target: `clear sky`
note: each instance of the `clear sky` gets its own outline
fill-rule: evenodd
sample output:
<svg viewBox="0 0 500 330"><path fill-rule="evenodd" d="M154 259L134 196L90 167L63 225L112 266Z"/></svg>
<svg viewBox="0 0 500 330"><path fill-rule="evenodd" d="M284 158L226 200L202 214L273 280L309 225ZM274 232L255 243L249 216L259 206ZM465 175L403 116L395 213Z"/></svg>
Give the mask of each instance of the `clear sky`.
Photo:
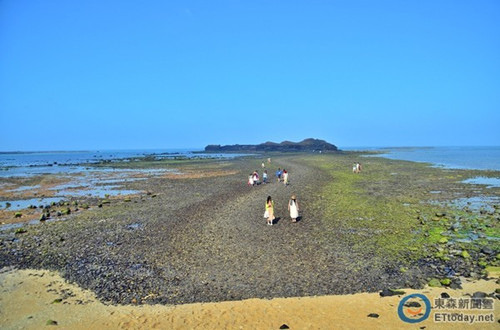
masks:
<svg viewBox="0 0 500 330"><path fill-rule="evenodd" d="M203 147L207 144L261 143L266 141L299 140L309 137L321 138L340 146L421 146L500 145L500 1L492 0L324 1L131 1L1 0L0 8L0 150L57 150Z"/></svg>

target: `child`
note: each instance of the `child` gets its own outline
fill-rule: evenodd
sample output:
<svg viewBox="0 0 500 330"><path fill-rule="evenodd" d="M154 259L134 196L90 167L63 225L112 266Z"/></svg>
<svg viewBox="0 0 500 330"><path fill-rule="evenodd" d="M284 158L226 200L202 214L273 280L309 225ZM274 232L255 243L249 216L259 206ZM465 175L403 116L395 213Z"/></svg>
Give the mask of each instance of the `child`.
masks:
<svg viewBox="0 0 500 330"><path fill-rule="evenodd" d="M290 200L289 201L288 205L288 209L290 212L290 216L292 220L292 222L297 222L296 220L298 217L299 206L295 195L292 195Z"/></svg>
<svg viewBox="0 0 500 330"><path fill-rule="evenodd" d="M272 200L271 196L268 196L265 207L268 216L267 221L267 225L273 225L273 222L275 218L274 215L274 203Z"/></svg>

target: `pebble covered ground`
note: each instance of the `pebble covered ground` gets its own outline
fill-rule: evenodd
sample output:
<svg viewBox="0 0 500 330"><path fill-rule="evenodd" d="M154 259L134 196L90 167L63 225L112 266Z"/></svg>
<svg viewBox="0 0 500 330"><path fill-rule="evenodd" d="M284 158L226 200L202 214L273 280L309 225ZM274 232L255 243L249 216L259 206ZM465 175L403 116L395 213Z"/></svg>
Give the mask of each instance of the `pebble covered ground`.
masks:
<svg viewBox="0 0 500 330"><path fill-rule="evenodd" d="M58 270L64 278L96 293L103 302L125 304L176 304L262 298L343 294L412 286L423 286L429 278L445 271L444 264L432 264L424 260L416 261L409 270L401 271L401 265L368 249L366 253L352 248L344 237L350 234L340 231L332 236L326 236L323 209L318 206L318 199L324 186L332 179L327 172L294 156L274 158L272 164L266 164L269 174L269 183L252 187L247 185L247 175L257 169L262 174L260 157L202 163L189 169L193 175L197 170L207 175L196 175L153 177L148 180L126 183L127 188L148 192L125 199L113 199L109 202L72 215L66 220L25 227L27 232L4 231L0 235L0 268L5 266ZM273 226L267 226L263 216L265 200L270 194L275 202L276 219ZM297 196L301 209L299 222L291 223L286 204L293 193ZM290 174L290 184L277 183L274 173L277 167L286 168Z"/></svg>

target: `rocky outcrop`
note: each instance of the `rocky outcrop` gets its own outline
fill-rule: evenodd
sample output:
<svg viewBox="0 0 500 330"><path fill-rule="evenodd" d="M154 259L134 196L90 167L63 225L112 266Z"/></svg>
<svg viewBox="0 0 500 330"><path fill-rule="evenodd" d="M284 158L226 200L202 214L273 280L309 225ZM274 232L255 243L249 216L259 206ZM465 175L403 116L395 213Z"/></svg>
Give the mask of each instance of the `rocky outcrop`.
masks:
<svg viewBox="0 0 500 330"><path fill-rule="evenodd" d="M284 152L291 152L308 151L335 152L339 149L334 145L322 140L310 138L299 142L284 141L280 143L268 142L256 145L241 145L237 144L233 145L209 145L205 147L205 152L269 152L273 151Z"/></svg>

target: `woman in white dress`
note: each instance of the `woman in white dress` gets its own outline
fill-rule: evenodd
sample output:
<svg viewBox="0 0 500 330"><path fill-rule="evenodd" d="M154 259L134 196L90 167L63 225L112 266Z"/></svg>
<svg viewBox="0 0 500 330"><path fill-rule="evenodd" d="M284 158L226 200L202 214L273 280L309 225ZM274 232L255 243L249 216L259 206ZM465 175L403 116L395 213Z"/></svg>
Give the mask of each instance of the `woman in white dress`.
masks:
<svg viewBox="0 0 500 330"><path fill-rule="evenodd" d="M290 200L289 201L288 205L288 209L290 212L290 216L292 220L292 222L296 222L299 214L299 206L295 195L292 195Z"/></svg>

